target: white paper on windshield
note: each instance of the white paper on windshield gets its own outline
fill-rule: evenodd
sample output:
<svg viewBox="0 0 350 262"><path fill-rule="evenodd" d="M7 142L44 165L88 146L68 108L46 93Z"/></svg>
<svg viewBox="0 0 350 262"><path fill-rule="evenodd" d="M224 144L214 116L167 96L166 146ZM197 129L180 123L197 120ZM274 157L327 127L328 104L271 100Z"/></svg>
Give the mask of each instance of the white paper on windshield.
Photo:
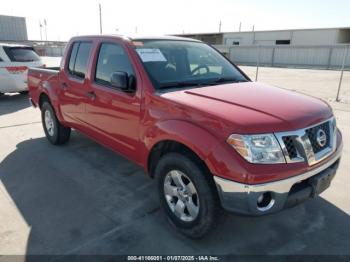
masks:
<svg viewBox="0 0 350 262"><path fill-rule="evenodd" d="M141 48L136 49L136 50L140 57L143 62L166 62L167 60L159 49Z"/></svg>

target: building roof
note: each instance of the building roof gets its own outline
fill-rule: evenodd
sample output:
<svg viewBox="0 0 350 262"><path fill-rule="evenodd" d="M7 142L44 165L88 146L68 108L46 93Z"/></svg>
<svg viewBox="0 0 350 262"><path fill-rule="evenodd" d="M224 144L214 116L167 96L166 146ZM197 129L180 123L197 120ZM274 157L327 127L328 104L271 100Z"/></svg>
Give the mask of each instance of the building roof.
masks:
<svg viewBox="0 0 350 262"><path fill-rule="evenodd" d="M0 13L0 17L4 17L13 18L26 18L21 16L5 15L1 15Z"/></svg>
<svg viewBox="0 0 350 262"><path fill-rule="evenodd" d="M184 36L203 35L219 35L237 33L249 33L256 32L254 33L267 32L273 32L300 31L320 30L349 30L350 28L350 27L336 27L334 28L313 28L295 29L285 29L267 30L263 30L245 31L235 31L217 32L195 33L177 34L176 35L180 36Z"/></svg>

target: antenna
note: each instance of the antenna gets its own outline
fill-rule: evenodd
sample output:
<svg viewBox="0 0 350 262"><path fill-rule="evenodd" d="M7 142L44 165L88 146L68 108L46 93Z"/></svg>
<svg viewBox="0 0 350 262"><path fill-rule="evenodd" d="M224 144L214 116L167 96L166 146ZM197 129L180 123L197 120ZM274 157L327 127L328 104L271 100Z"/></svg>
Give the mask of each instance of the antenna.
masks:
<svg viewBox="0 0 350 262"><path fill-rule="evenodd" d="M242 24L242 22L240 22L239 27L239 32L241 32Z"/></svg>
<svg viewBox="0 0 350 262"><path fill-rule="evenodd" d="M219 33L221 33L221 31L222 23L220 19L219 26Z"/></svg>

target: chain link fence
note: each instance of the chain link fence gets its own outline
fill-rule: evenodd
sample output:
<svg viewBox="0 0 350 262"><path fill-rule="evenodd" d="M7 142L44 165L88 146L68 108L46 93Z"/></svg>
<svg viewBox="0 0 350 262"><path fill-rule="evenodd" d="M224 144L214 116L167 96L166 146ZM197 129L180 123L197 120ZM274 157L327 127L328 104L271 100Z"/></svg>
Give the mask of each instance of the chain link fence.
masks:
<svg viewBox="0 0 350 262"><path fill-rule="evenodd" d="M267 46L258 45L256 46L215 46L224 54L235 63L241 66L243 70L247 72L251 79L257 81L261 81L313 95L325 99L350 103L350 45L309 46Z"/></svg>

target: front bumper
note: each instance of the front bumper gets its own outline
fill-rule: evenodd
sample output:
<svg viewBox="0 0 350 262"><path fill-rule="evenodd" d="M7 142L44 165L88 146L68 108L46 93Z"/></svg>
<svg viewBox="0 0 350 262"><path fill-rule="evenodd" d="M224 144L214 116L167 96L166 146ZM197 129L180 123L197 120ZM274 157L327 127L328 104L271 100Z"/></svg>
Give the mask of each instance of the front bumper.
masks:
<svg viewBox="0 0 350 262"><path fill-rule="evenodd" d="M308 172L282 180L268 183L252 185L244 184L214 176L214 178L218 191L222 207L228 211L240 214L258 216L278 212L285 208L291 207L310 198L314 197L319 194L327 188L334 177L340 161L343 146L341 143L337 150L331 155L326 163ZM263 204L258 205L258 201L263 195L267 197ZM325 184L320 189L321 183Z"/></svg>

